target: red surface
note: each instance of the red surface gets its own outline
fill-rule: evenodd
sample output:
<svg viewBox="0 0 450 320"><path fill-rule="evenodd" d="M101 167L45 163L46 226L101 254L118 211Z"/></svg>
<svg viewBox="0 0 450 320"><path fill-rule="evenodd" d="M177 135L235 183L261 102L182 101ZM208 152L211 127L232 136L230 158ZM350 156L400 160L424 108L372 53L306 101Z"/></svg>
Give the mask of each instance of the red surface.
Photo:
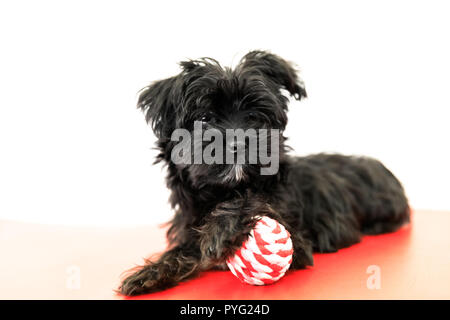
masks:
<svg viewBox="0 0 450 320"><path fill-rule="evenodd" d="M394 233L378 236L366 236L361 243L335 253L314 255L315 265L305 270L290 271L277 283L266 286L252 286L241 283L229 272L222 271L206 272L199 277L162 292L138 297L137 299L450 299L450 212L416 211L413 216L413 224ZM165 245L164 230L151 227L116 229L81 228L37 225L2 221L0 225L0 299L113 299L122 298L112 292L117 286L122 272L142 262L142 257L163 250ZM367 279L372 275L365 272L371 264L380 267L381 289L367 289ZM71 265L80 268L80 289L67 288L67 283Z"/></svg>

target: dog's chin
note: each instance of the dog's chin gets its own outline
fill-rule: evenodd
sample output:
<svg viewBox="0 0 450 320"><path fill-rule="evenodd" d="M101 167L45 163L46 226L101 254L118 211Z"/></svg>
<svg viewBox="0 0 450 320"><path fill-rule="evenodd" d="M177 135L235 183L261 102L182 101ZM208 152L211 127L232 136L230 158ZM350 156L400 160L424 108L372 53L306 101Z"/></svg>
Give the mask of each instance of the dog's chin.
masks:
<svg viewBox="0 0 450 320"><path fill-rule="evenodd" d="M248 182L250 178L249 176L251 171L248 166L240 164L232 164L228 165L219 165L205 166L207 165L197 166L195 169L191 167L189 171L190 171L190 178L194 186L201 188L208 185L215 186L220 186L230 188L234 188L240 184Z"/></svg>
<svg viewBox="0 0 450 320"><path fill-rule="evenodd" d="M242 182L244 182L248 180L248 173L246 172L246 168L244 165L240 164L235 164L231 165L228 165L227 167L218 178L221 180L222 184L232 185L236 185Z"/></svg>

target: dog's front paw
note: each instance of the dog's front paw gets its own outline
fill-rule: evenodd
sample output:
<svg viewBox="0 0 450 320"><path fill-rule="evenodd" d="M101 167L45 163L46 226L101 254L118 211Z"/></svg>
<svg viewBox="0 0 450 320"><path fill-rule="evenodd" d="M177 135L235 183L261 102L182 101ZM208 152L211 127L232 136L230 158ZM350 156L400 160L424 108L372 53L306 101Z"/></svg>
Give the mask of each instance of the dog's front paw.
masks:
<svg viewBox="0 0 450 320"><path fill-rule="evenodd" d="M161 290L159 288L158 281L154 272L149 266L147 266L135 273L129 276L124 280L119 288L119 292L124 295L129 296L134 296L142 294L150 293L155 292Z"/></svg>

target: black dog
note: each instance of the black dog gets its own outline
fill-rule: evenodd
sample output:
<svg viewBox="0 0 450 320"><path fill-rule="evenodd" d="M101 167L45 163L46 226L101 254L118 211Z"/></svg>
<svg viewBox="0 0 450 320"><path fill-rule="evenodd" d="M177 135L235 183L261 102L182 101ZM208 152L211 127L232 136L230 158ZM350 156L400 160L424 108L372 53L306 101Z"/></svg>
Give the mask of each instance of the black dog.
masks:
<svg viewBox="0 0 450 320"><path fill-rule="evenodd" d="M164 161L168 167L167 183L172 192L170 202L176 211L167 234L171 247L155 261L150 261L123 281L118 291L126 295L135 295L163 290L195 276L202 270L227 267L224 263L242 244L255 224L254 216L266 215L279 221L290 232L294 248L291 269L299 269L313 264L312 252L332 252L359 242L362 234L377 234L394 231L409 221L410 209L401 184L379 161L369 158L327 154L321 154L304 157L292 157L287 155L283 131L287 123L287 93L299 100L306 97L306 91L293 66L278 56L264 51L252 51L243 57L236 69L222 68L217 61L207 58L181 63L182 71L179 75L153 83L141 92L137 106L143 110L158 139L157 145L160 151L157 162ZM260 174L261 163L237 165L229 164L175 164L170 158L176 142L171 139L172 132L179 127L193 131L195 121L201 121L203 128L213 128L222 132L230 128L279 129L279 170L273 175ZM225 144L234 153L236 144Z"/></svg>

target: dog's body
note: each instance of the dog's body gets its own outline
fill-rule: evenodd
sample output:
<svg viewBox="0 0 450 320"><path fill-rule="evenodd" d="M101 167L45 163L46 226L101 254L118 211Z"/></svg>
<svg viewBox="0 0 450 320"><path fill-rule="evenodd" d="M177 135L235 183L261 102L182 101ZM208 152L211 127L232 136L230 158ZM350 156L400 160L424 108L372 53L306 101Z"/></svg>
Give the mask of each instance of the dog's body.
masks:
<svg viewBox="0 0 450 320"><path fill-rule="evenodd" d="M284 130L287 122L286 112L288 99L282 93L282 88L299 100L307 94L292 65L275 55L261 51L253 51L245 56L235 70L222 67L213 59L182 62L183 71L180 75L154 83L141 93L138 106L145 111L147 120L151 121L158 140L158 146L161 152L158 159L168 165L168 187L173 191L170 200L176 212L168 231L169 249L155 261L150 261L123 281L119 291L126 295L134 295L166 289L205 270L225 267L224 263L242 244L255 224L255 216L268 215L283 224L290 233L294 248L292 269L299 269L313 264L312 251L331 252L358 242L362 234L376 234L394 231L409 220L409 205L400 182L377 160L364 157L352 157L334 154L321 154L305 157L292 157L286 154L283 134L279 137L280 148L279 171L272 175L261 175L257 169L261 164L252 165L200 164L178 165L170 161L174 143L170 138L174 128L192 129L192 121L200 118L204 126L223 131L229 128L266 128Z"/></svg>

